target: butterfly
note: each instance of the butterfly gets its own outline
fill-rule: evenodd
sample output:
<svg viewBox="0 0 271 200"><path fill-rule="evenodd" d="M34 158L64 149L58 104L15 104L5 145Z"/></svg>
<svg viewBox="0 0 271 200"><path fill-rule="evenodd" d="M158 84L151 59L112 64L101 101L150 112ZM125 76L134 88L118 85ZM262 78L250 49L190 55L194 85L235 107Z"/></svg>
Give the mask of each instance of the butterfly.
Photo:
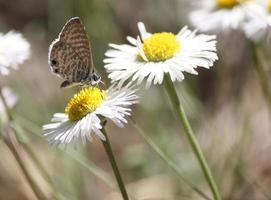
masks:
<svg viewBox="0 0 271 200"><path fill-rule="evenodd" d="M59 33L58 38L53 41L49 48L48 60L49 62L51 72L56 75L66 80L61 84L60 88L67 87L78 85L95 85L101 83L101 76L96 72L93 61L92 56L91 49L87 34L84 26L81 21L79 17L74 17L69 20L64 26L61 32Z"/></svg>

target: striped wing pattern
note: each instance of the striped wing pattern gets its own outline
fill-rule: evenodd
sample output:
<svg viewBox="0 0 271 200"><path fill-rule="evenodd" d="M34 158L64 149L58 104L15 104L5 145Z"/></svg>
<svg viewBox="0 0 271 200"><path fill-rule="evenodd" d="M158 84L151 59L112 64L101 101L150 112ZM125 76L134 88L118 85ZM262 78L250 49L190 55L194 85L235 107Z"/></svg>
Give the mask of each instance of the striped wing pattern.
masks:
<svg viewBox="0 0 271 200"><path fill-rule="evenodd" d="M53 73L63 78L72 83L83 82L89 76L92 66L91 53L90 46L87 34L85 28L80 19L77 17L69 20L65 25L60 33L58 37L51 45L49 49L49 64Z"/></svg>

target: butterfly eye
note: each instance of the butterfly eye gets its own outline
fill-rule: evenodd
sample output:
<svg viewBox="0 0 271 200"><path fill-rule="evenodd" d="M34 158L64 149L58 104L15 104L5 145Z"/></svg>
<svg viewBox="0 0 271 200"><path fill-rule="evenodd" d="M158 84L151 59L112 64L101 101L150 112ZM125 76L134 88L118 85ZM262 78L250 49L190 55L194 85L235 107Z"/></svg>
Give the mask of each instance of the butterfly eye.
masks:
<svg viewBox="0 0 271 200"><path fill-rule="evenodd" d="M51 62L51 66L52 64L53 66L57 64L57 61L56 60L52 60Z"/></svg>

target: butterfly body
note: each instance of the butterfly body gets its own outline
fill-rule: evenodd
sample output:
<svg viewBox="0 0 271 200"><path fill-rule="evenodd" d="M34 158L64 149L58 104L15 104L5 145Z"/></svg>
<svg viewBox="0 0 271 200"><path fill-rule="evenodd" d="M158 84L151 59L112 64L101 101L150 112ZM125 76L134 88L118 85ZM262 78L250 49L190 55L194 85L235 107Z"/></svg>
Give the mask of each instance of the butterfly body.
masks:
<svg viewBox="0 0 271 200"><path fill-rule="evenodd" d="M59 35L57 39L53 41L51 45L50 45L48 58L50 67L52 73L66 80L61 84L61 87L66 87L76 85L93 85L97 84L101 82L101 78L95 71L92 58L90 45L85 28L79 18L76 17L69 20L63 28Z"/></svg>

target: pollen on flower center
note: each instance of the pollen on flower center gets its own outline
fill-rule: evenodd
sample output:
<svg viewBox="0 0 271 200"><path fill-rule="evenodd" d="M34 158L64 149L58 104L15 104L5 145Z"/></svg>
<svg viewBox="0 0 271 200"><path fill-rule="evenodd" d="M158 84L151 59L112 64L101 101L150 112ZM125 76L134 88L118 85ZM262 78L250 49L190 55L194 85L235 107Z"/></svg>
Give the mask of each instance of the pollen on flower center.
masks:
<svg viewBox="0 0 271 200"><path fill-rule="evenodd" d="M83 89L78 93L73 96L68 103L65 109L65 113L67 113L70 120L72 121L76 121L81 119L89 113L93 112L96 108L100 106L100 105L106 97L106 93L105 91L95 87L88 87Z"/></svg>
<svg viewBox="0 0 271 200"><path fill-rule="evenodd" d="M153 34L150 38L145 39L143 45L143 50L145 55L149 61L159 62L160 61L164 61L168 59L173 57L177 53L180 51L181 45L177 38L173 33L164 32L162 33L157 33Z"/></svg>
<svg viewBox="0 0 271 200"><path fill-rule="evenodd" d="M239 4L239 1L237 0L217 0L217 3L220 8L225 8L230 9Z"/></svg>

